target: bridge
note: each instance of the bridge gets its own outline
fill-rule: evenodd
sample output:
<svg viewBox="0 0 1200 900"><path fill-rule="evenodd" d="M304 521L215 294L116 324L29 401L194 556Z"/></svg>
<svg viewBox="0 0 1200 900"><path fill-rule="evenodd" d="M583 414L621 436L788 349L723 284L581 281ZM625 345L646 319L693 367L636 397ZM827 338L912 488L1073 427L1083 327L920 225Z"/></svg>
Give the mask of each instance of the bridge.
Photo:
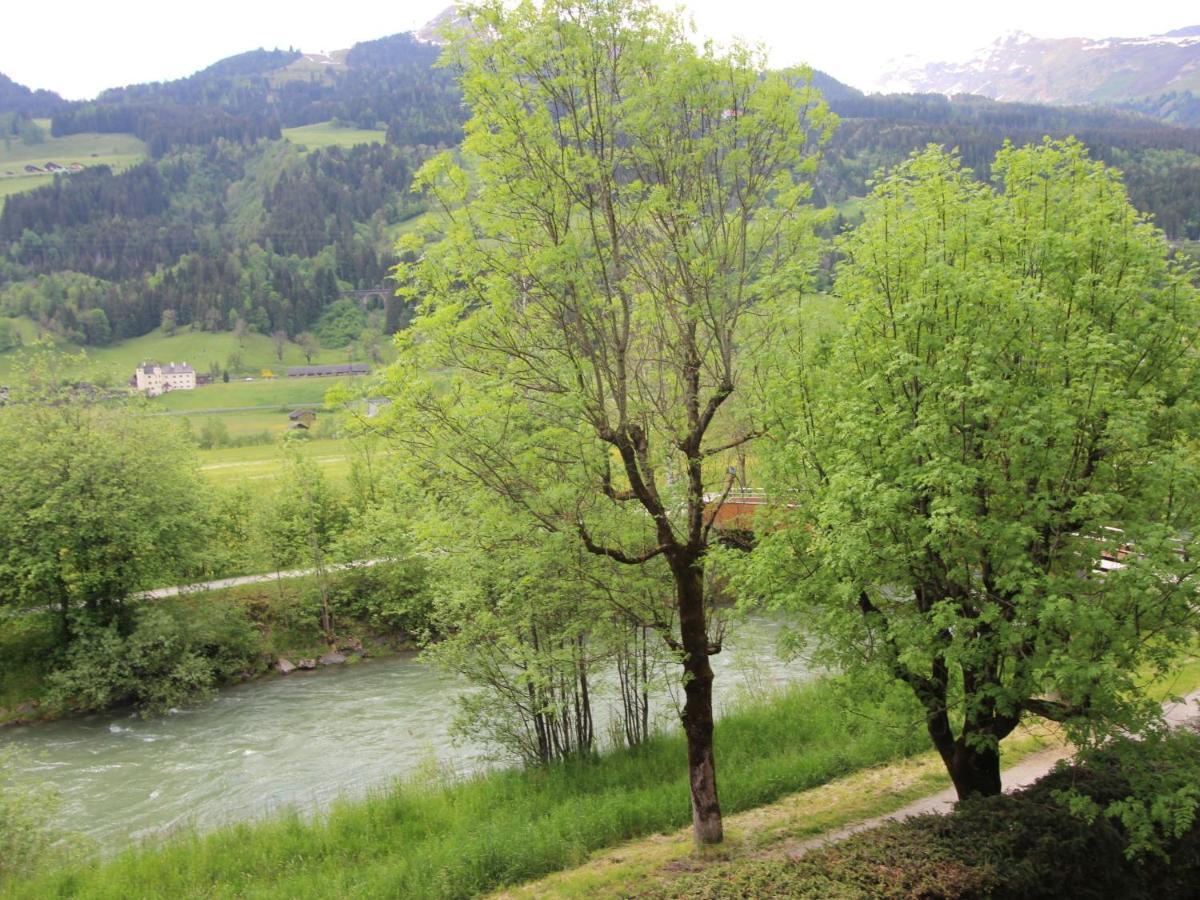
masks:
<svg viewBox="0 0 1200 900"><path fill-rule="evenodd" d="M749 535L754 532L754 519L760 509L771 502L765 492L746 489L731 490L726 496L720 493L706 494L704 499L706 504L706 519L716 531Z"/></svg>

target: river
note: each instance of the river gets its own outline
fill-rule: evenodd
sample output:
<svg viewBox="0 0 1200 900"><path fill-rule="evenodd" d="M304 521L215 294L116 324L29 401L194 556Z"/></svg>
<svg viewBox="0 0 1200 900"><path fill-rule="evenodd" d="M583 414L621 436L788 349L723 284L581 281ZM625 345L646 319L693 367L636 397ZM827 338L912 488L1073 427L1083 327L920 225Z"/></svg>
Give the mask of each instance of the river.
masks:
<svg viewBox="0 0 1200 900"><path fill-rule="evenodd" d="M230 822L256 818L286 807L312 814L339 798L352 798L423 770L475 771L494 762L484 746L450 738L455 696L465 688L410 654L242 685L222 691L212 703L147 721L127 712L93 715L0 732L0 746L18 746L27 757L16 778L53 785L64 799L64 827L88 835L102 851L110 852L135 841L187 827L205 830ZM742 694L807 677L803 662L781 662L776 652L777 624L764 619L752 619L732 626L725 651L714 659L719 707ZM664 692L658 699L658 712L667 719L672 698Z"/></svg>

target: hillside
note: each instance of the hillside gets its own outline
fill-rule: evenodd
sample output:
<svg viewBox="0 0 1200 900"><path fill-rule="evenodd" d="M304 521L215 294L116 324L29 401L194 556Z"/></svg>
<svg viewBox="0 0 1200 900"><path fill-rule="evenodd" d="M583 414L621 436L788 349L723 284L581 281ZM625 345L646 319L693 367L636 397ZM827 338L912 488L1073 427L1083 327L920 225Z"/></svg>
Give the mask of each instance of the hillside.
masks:
<svg viewBox="0 0 1200 900"><path fill-rule="evenodd" d="M886 93L930 92L948 95L975 94L999 100L1057 104L1134 104L1138 109L1186 124L1200 124L1200 109L1192 108L1200 91L1200 25L1156 35L1095 40L1086 38L1042 39L1019 31L1007 34L963 62L923 62L910 58L894 62L879 78L875 88Z"/></svg>
<svg viewBox="0 0 1200 900"><path fill-rule="evenodd" d="M35 323L62 342L101 354L157 333L168 322L197 341L213 340L217 362L228 362L225 338L282 334L293 343L310 332L325 352L371 359L411 314L392 296L386 277L395 260L395 238L419 224L425 206L410 190L414 172L430 155L457 143L464 111L450 71L434 67L439 47L411 34L397 34L324 55L292 49L257 49L219 61L184 79L111 89L88 103L68 103L24 89L0 90L0 125L5 125L0 182L0 315ZM1200 130L1172 127L1136 112L924 94L866 95L818 71L813 81L843 121L825 155L814 199L850 218L874 173L932 142L960 149L964 162L986 178L989 161L1006 138L1021 143L1076 134L1100 158L1125 170L1132 197L1174 240L1200 240ZM52 107L53 119L33 119L23 111L39 96ZM48 162L85 167L76 173L25 172L25 165L45 169ZM1200 40L1184 34L1166 43L1180 53L1192 53ZM134 355L181 358L185 354L157 350Z"/></svg>

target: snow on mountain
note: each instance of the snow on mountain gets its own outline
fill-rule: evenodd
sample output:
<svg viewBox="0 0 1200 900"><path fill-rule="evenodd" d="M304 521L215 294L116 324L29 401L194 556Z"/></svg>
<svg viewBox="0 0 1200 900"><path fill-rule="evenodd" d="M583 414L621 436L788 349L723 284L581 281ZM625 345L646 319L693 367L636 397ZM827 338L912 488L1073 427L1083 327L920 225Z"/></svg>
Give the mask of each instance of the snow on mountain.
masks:
<svg viewBox="0 0 1200 900"><path fill-rule="evenodd" d="M1194 26L1159 35L1096 39L1083 38L1041 39L1020 31L1005 34L964 61L927 62L908 57L889 62L873 88L883 92L977 93L994 99L1059 103L1102 103L1186 90L1200 93L1200 26Z"/></svg>

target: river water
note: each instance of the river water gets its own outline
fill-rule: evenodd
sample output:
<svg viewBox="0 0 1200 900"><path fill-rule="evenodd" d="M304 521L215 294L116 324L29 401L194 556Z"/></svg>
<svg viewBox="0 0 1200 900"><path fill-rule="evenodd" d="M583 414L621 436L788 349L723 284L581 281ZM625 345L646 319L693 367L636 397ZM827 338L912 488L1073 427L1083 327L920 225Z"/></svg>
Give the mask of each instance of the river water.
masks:
<svg viewBox="0 0 1200 900"><path fill-rule="evenodd" d="M147 721L126 712L88 716L0 732L0 747L16 745L26 756L16 778L55 786L64 800L64 827L90 836L103 852L187 826L205 830L225 823L255 818L288 806L307 814L319 811L338 798L351 798L424 770L471 772L495 762L484 745L451 739L454 699L465 687L410 654L238 686L224 691L212 703ZM776 652L777 624L764 619L751 619L731 627L725 651L714 658L719 709L741 695L807 677L803 662L782 662ZM664 691L656 703L662 720L670 720L672 696Z"/></svg>

